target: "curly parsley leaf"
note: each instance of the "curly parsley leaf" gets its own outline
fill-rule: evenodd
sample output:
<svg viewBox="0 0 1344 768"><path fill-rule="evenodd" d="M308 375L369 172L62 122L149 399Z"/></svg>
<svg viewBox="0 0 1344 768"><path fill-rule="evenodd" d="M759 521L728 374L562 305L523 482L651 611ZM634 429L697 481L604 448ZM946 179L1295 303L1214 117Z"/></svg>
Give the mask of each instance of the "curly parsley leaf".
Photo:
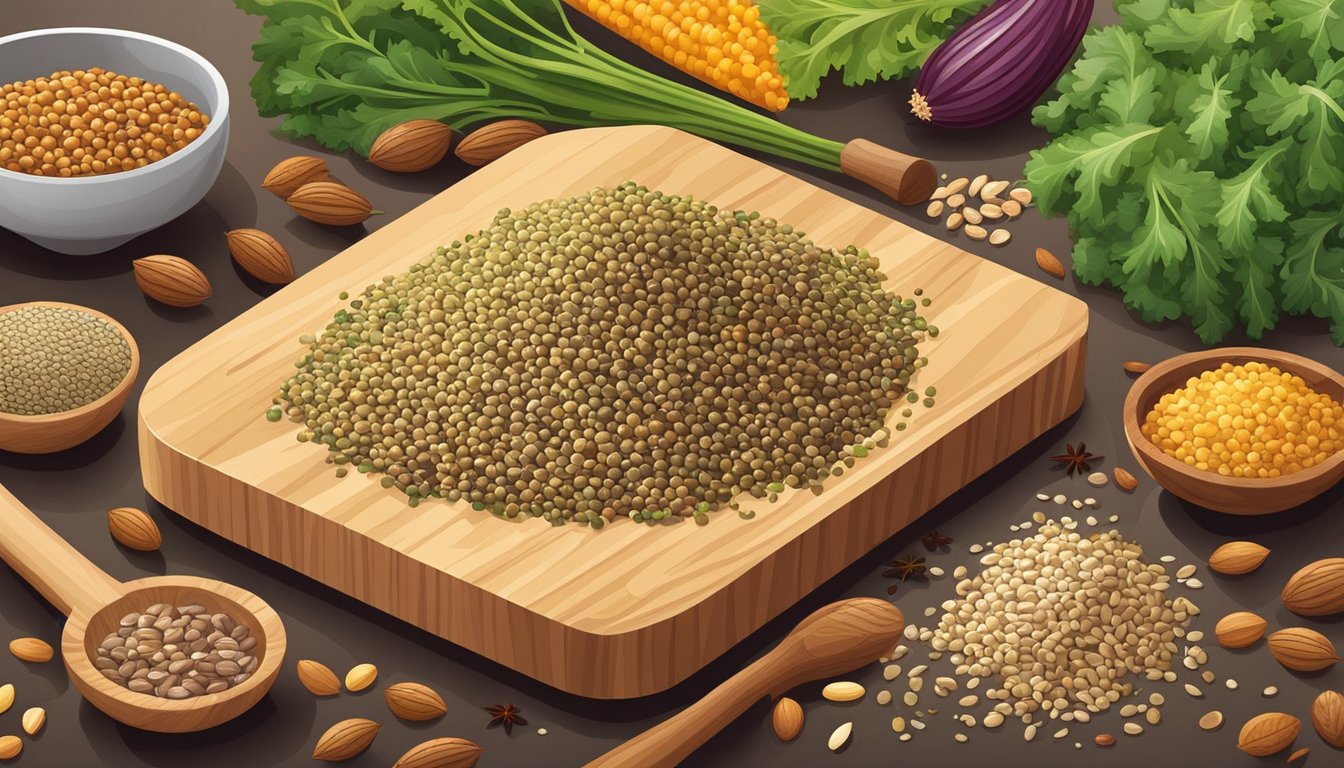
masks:
<svg viewBox="0 0 1344 768"><path fill-rule="evenodd" d="M899 77L919 68L928 55L955 30L960 22L985 5L989 0L758 0L763 20L778 39L777 59L790 97L801 100L816 97L822 79L833 70L839 70L846 85L857 85L875 80Z"/></svg>

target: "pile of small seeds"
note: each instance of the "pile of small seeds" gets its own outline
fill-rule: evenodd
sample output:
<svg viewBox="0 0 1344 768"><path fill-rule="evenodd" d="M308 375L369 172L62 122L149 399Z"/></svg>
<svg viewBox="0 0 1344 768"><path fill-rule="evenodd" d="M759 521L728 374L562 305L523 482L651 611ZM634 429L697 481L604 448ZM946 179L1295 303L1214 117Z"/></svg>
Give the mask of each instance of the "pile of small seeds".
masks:
<svg viewBox="0 0 1344 768"><path fill-rule="evenodd" d="M1018 217L1032 201L1032 193L1027 188L1013 188L1010 181L994 180L983 174L971 179L962 176L936 188L926 209L927 216L936 219L945 217L945 226L950 231L962 230L969 238L976 240L988 240L992 245L1003 246L1011 240L1011 232L1000 225Z"/></svg>
<svg viewBox="0 0 1344 768"><path fill-rule="evenodd" d="M499 214L489 230L440 250L428 261L365 290L312 343L268 416L304 424L299 438L328 445L331 461L385 474L384 485L404 490L413 502L435 494L510 518L533 516L600 527L620 515L647 522L706 518L706 513L742 494L772 499L789 488L819 488L889 439L884 418L903 396L910 405L921 401L910 380L925 363L917 344L938 332L917 313L929 300L890 293L876 258L853 246L842 251L820 248L786 223L627 183ZM931 406L937 391L928 387L923 402Z"/></svg>
<svg viewBox="0 0 1344 768"><path fill-rule="evenodd" d="M39 176L72 177L115 173L139 168L162 159L182 149L203 134L210 120L196 105L162 85L96 68L86 70L60 71L46 77L0 85L0 169Z"/></svg>
<svg viewBox="0 0 1344 768"><path fill-rule="evenodd" d="M1104 711L1134 690L1130 676L1161 680L1178 651L1176 628L1185 625L1190 615L1181 598L1167 600L1169 580L1163 565L1144 563L1142 548L1111 531L1086 536L1047 519L1034 536L999 544L980 559L986 569L956 585L960 599L947 601L931 646L953 653L957 674L994 679L985 697L1010 702L1015 715L1081 708L1094 713Z"/></svg>
<svg viewBox="0 0 1344 768"><path fill-rule="evenodd" d="M118 631L109 634L97 649L94 665L108 679L133 691L157 697L177 700L223 692L246 681L256 671L259 662L254 653L257 643L247 626L238 623L226 613L212 613L200 605L173 606L166 604L155 604L142 613L133 612L120 619Z"/></svg>
<svg viewBox="0 0 1344 768"><path fill-rule="evenodd" d="M120 332L105 320L75 309L46 306L27 306L0 313L0 412L28 416L70 411L92 403L110 392L126 377L132 362L130 347Z"/></svg>

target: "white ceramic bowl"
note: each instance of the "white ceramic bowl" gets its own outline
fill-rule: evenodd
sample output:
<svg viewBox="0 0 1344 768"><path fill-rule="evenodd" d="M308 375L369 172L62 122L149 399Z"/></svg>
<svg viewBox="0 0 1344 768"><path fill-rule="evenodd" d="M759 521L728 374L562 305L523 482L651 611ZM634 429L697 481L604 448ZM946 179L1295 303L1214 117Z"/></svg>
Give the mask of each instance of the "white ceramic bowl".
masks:
<svg viewBox="0 0 1344 768"><path fill-rule="evenodd" d="M31 31L0 37L0 83L12 83L61 71L98 67L165 85L201 107L211 120L205 132L183 150L137 170L101 176L70 178L46 178L0 169L0 225L54 252L82 255L105 252L176 218L198 203L212 187L222 167L227 151L229 98L225 82L214 66L195 52L167 40L134 32L99 28L60 28Z"/></svg>

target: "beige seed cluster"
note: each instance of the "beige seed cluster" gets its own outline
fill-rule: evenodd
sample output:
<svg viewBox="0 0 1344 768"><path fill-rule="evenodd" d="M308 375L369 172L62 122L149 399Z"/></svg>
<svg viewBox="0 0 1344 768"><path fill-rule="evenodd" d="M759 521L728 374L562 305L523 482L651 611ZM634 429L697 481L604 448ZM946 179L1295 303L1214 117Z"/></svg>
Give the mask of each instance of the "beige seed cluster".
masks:
<svg viewBox="0 0 1344 768"><path fill-rule="evenodd" d="M120 332L104 320L74 309L45 306L29 306L0 313L0 412L28 416L70 411L93 402L114 389L128 374L132 360L129 345Z"/></svg>
<svg viewBox="0 0 1344 768"><path fill-rule="evenodd" d="M72 177L117 173L146 166L182 149L203 134L210 120L196 105L162 85L96 68L59 72L40 78L0 85L0 169L39 176Z"/></svg>
<svg viewBox="0 0 1344 768"><path fill-rule="evenodd" d="M958 599L943 603L946 611L932 637L933 648L949 651L959 675L994 679L986 697L1011 705L1013 715L1075 711L1102 712L1133 691L1135 676L1158 681L1169 675L1181 630L1197 610L1183 598L1166 599L1169 580L1163 565L1144 563L1142 548L1112 531L1087 536L1049 521L1033 536L1000 544L982 557L983 572L957 584Z"/></svg>
<svg viewBox="0 0 1344 768"><path fill-rule="evenodd" d="M133 691L166 699L184 699L202 695L220 693L244 682L256 671L259 661L254 654L257 644L248 627L238 623L226 613L211 613L204 606L155 604L142 613L133 612L120 619L118 630L108 635L97 649L93 664L108 679Z"/></svg>
<svg viewBox="0 0 1344 768"><path fill-rule="evenodd" d="M740 495L772 497L789 487L814 489L888 439L883 420L900 398L918 402L910 379L924 364L916 345L935 331L918 314L919 299L900 297L885 289L877 260L861 249L821 249L787 224L627 183L498 215L490 229L439 251L427 262L369 288L316 339L277 401L304 429L298 437L328 445L333 462L387 475L383 484L405 490L413 501L436 494L511 518L539 516L558 524L570 521L598 527L620 515L648 522L696 518Z"/></svg>

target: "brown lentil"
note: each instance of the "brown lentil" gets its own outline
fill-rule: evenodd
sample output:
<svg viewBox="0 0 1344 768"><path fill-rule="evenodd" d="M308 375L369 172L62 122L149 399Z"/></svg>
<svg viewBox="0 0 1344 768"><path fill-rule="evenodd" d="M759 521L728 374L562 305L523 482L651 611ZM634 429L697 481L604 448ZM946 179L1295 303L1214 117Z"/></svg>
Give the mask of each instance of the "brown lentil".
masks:
<svg viewBox="0 0 1344 768"><path fill-rule="evenodd" d="M317 337L276 401L303 430L298 437L328 446L328 461L386 475L383 484L406 491L413 505L428 495L466 501L507 518L539 516L557 525L570 521L599 527L619 515L647 523L696 518L742 494L774 499L788 487L816 489L888 440L884 418L903 395L916 402L910 379L925 365L917 344L938 331L917 314L920 301L888 292L877 259L852 246L842 251L820 248L787 224L680 196L666 195L629 183L499 214L489 229L443 249L409 271L369 287Z"/></svg>
<svg viewBox="0 0 1344 768"><path fill-rule="evenodd" d="M70 177L109 174L143 167L179 151L203 134L210 120L197 106L166 86L96 68L58 71L50 76L0 85L0 169L39 176Z"/></svg>
<svg viewBox="0 0 1344 768"><path fill-rule="evenodd" d="M20 307L0 314L0 412L28 416L70 411L92 403L113 390L128 374L132 361L130 347L121 333L105 320L75 309L40 305Z"/></svg>
<svg viewBox="0 0 1344 768"><path fill-rule="evenodd" d="M212 613L203 606L156 604L142 613L132 612L121 619L117 630L107 635L96 651L94 666L108 679L133 691L160 698L184 699L202 695L220 693L249 679L258 667L257 642L247 626L238 623L226 613Z"/></svg>

